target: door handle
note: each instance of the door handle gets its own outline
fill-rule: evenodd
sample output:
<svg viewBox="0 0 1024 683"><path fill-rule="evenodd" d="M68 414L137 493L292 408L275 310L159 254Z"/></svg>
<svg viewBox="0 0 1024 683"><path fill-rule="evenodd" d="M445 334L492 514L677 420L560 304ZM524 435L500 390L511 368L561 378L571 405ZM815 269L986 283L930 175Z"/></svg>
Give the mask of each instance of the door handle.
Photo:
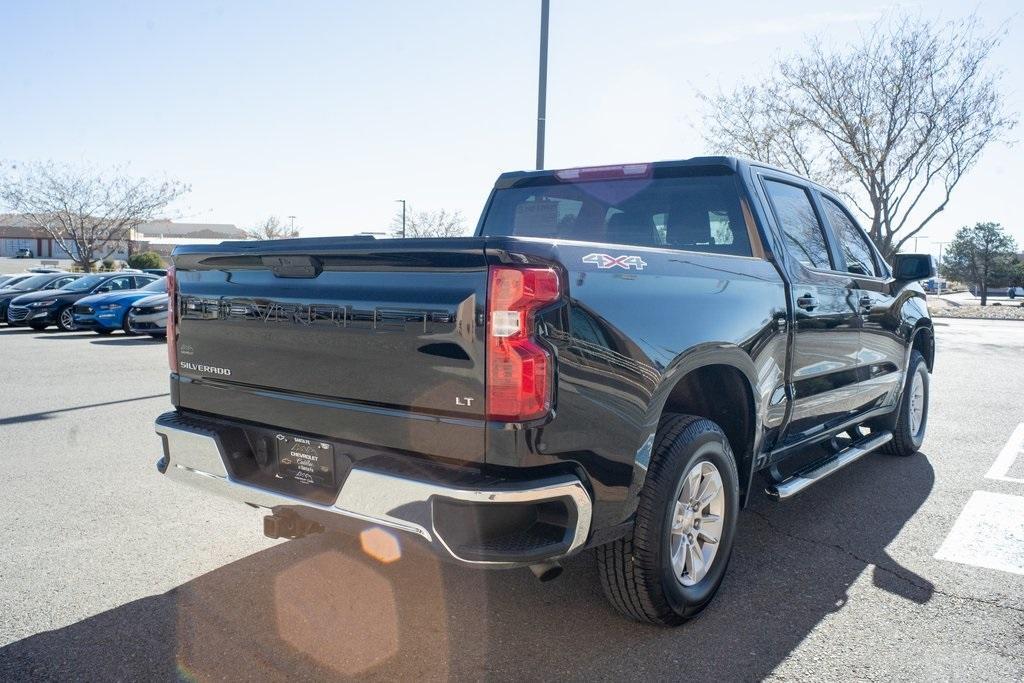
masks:
<svg viewBox="0 0 1024 683"><path fill-rule="evenodd" d="M810 294L806 294L796 299L797 306L808 311L812 310L818 306L818 299Z"/></svg>

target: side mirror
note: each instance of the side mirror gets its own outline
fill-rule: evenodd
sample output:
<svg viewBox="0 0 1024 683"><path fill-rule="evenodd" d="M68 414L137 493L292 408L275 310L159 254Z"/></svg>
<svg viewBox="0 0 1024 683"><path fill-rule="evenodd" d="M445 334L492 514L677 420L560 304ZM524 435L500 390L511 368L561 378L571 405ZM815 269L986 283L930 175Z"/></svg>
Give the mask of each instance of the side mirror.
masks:
<svg viewBox="0 0 1024 683"><path fill-rule="evenodd" d="M895 279L901 281L915 281L929 279L937 276L937 266L934 258L929 254L896 254L893 261L893 271Z"/></svg>
<svg viewBox="0 0 1024 683"><path fill-rule="evenodd" d="M867 268L861 263L856 261L850 261L848 264L848 272L859 275L867 276L868 274Z"/></svg>

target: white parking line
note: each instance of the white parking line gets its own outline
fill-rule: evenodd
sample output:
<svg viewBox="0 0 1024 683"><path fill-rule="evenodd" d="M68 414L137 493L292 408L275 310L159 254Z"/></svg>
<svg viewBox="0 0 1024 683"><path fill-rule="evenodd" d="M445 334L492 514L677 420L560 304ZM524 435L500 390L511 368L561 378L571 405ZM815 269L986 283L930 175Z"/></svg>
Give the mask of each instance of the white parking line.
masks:
<svg viewBox="0 0 1024 683"><path fill-rule="evenodd" d="M975 490L935 556L937 559L1024 575L1024 497Z"/></svg>
<svg viewBox="0 0 1024 683"><path fill-rule="evenodd" d="M1024 423L1020 423L1017 427L985 476L991 479L1020 483L1024 483L1024 478L1008 477L1007 473L1013 465L1016 459L1024 450Z"/></svg>

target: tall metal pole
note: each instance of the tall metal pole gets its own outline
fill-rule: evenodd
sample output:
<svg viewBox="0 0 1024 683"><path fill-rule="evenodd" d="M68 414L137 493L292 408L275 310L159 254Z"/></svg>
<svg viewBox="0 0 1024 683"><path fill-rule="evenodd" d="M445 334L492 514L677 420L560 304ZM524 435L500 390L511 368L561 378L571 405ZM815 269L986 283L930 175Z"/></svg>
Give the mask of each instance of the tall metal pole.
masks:
<svg viewBox="0 0 1024 683"><path fill-rule="evenodd" d="M406 200L400 199L394 201L402 203L402 222L401 237L404 239L406 236Z"/></svg>
<svg viewBox="0 0 1024 683"><path fill-rule="evenodd" d="M914 249L915 253L918 252L918 240L923 239L927 239L930 237L926 235L924 236L917 235L912 238L915 240L915 245Z"/></svg>
<svg viewBox="0 0 1024 683"><path fill-rule="evenodd" d="M541 0L541 22L538 97L537 140L536 167L538 171L544 168L545 125L546 117L546 92L547 70L548 36L549 0Z"/></svg>
<svg viewBox="0 0 1024 683"><path fill-rule="evenodd" d="M294 233L294 225L295 217L296 216L292 215L287 217L290 219L290 230L293 235Z"/></svg>

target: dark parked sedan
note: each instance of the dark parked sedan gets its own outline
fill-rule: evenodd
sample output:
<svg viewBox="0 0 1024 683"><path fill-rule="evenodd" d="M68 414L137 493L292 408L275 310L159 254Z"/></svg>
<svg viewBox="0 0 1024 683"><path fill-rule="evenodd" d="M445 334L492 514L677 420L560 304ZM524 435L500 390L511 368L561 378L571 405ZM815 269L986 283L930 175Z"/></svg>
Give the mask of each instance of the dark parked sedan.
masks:
<svg viewBox="0 0 1024 683"><path fill-rule="evenodd" d="M73 307L78 300L90 295L120 290L128 290L141 288L158 278L145 274L103 273L84 276L70 283L62 289L36 292L17 297L10 302L8 310L8 322L14 324L26 324L37 330L41 330L55 323L62 331L75 331Z"/></svg>
<svg viewBox="0 0 1024 683"><path fill-rule="evenodd" d="M10 288L15 284L28 278L33 276L35 274L29 272L28 272L14 274L0 275L0 288Z"/></svg>
<svg viewBox="0 0 1024 683"><path fill-rule="evenodd" d="M82 276L80 274L66 273L50 273L35 275L20 281L8 288L0 289L0 321L6 322L8 306L11 301L16 298L32 292L60 289Z"/></svg>

